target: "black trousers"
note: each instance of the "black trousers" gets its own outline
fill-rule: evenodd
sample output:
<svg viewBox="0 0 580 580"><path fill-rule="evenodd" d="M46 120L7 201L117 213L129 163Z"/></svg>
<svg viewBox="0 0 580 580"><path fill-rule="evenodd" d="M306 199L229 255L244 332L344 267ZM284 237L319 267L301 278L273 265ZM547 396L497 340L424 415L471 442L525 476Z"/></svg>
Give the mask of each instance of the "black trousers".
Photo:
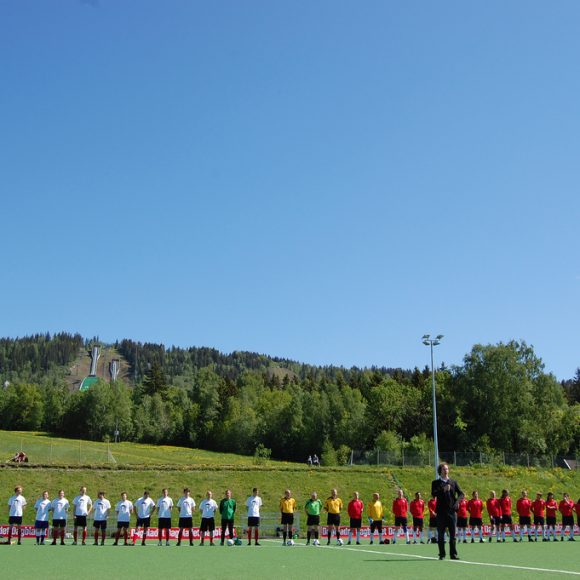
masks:
<svg viewBox="0 0 580 580"><path fill-rule="evenodd" d="M439 555L445 557L445 533L446 529L448 532L450 548L450 556L455 557L457 556L456 543L456 513L445 513L439 514L438 512L437 517L438 543Z"/></svg>

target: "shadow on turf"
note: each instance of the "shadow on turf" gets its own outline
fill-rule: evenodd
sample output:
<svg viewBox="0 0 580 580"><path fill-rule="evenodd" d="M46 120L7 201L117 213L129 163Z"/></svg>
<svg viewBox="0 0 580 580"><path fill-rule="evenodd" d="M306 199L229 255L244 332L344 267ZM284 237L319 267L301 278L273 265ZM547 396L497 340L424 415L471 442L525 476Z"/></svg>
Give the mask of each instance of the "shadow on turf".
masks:
<svg viewBox="0 0 580 580"><path fill-rule="evenodd" d="M390 562L397 562L395 563L404 562L413 562L417 563L419 562L432 563L432 560L422 560L411 558L406 558L395 557L391 558L386 558L380 559L372 558L374 559L362 560L365 562L379 563Z"/></svg>

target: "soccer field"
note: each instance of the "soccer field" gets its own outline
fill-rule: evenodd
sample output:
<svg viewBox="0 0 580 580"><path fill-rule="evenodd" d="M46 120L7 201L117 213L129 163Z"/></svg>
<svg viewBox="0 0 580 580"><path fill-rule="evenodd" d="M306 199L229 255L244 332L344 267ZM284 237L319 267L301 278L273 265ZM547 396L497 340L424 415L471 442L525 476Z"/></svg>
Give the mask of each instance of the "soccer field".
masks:
<svg viewBox="0 0 580 580"><path fill-rule="evenodd" d="M357 546L306 546L299 540L294 547L283 546L280 540L263 540L261 546L210 547L170 546L160 547L153 543L146 546L77 546L35 546L32 541L27 541L21 546L0 546L0 559L3 577L32 579L50 577L83 579L188 577L205 578L338 578L370 578L388 576L394 579L427 577L453 579L476 578L560 578L580 576L580 542L501 544L468 544L459 546L460 561L438 561L436 546L419 545Z"/></svg>

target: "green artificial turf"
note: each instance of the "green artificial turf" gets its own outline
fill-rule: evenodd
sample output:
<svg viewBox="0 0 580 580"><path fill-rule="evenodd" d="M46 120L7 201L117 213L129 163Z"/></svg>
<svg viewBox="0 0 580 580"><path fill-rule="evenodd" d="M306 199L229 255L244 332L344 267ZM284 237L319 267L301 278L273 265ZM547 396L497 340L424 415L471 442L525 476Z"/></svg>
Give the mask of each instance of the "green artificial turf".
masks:
<svg viewBox="0 0 580 580"><path fill-rule="evenodd" d="M131 547L96 546L35 546L32 540L26 540L22 546L0 546L0 559L4 577L12 579L56 577L60 579L147 578L260 578L301 579L328 578L343 579L384 577L417 579L421 577L455 579L476 578L560 578L580 576L580 542L504 544L468 544L459 546L460 562L438 561L436 546L426 545L355 546L305 547L300 541L294 547L283 547L279 541L264 540L261 547L236 546L232 547L182 546L159 547L155 544Z"/></svg>

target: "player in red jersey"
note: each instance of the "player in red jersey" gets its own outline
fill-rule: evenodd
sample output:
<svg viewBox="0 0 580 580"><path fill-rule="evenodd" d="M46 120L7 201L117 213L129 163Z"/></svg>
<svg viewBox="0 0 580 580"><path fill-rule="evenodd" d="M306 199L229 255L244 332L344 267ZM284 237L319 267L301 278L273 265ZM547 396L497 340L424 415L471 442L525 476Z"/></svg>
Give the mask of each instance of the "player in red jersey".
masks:
<svg viewBox="0 0 580 580"><path fill-rule="evenodd" d="M545 508L546 512L546 532L543 541L550 541L550 537L552 536L554 542L557 541L557 537L556 528L557 524L558 502L556 501L552 492L547 493Z"/></svg>
<svg viewBox="0 0 580 580"><path fill-rule="evenodd" d="M410 545L409 534L407 523L408 502L404 495L403 490L399 488L397 498L393 501L392 508L395 520L394 527L402 530L405 536L406 543ZM395 544L397 538L398 532L395 530L392 543Z"/></svg>
<svg viewBox="0 0 580 580"><path fill-rule="evenodd" d="M425 503L421 496L421 492L416 492L415 497L410 504L410 511L413 518L413 544L417 544L419 539L420 544L424 544L423 535L424 517Z"/></svg>
<svg viewBox="0 0 580 580"><path fill-rule="evenodd" d="M502 494L499 500L502 513L501 518L501 530L502 542L505 543L506 539L506 528L510 530L514 541L516 541L515 534L512 529L512 502L511 498L507 489L503 489Z"/></svg>
<svg viewBox="0 0 580 580"><path fill-rule="evenodd" d="M436 498L431 498L428 502L429 518L428 539L428 543L437 543L437 529L436 502L437 502Z"/></svg>
<svg viewBox="0 0 580 580"><path fill-rule="evenodd" d="M458 501L457 516L457 541L460 542L467 543L467 537L468 513L467 504L468 506L468 502L464 497Z"/></svg>
<svg viewBox="0 0 580 580"><path fill-rule="evenodd" d="M545 502L542 497L542 493L538 492L536 495L536 499L532 502L532 511L534 515L533 526L534 524L535 537L534 541L538 541L538 532L540 528L542 535L542 539L544 538L545 534L544 526Z"/></svg>
<svg viewBox="0 0 580 580"><path fill-rule="evenodd" d="M347 511L350 519L350 524L348 541L348 545L350 545L352 541L353 531L354 531L357 546L360 545L360 531L362 523L362 515L364 508L364 503L360 500L358 492L355 492L353 498L349 503L347 507Z"/></svg>
<svg viewBox="0 0 580 580"><path fill-rule="evenodd" d="M486 508L489 515L492 528L490 533L489 542L493 541L493 536L495 532L497 542L501 541L500 540L500 534L501 520L502 514L500 501L496 498L496 491L490 491L490 496L486 502Z"/></svg>
<svg viewBox="0 0 580 580"><path fill-rule="evenodd" d="M574 507L574 502L570 498L569 493L564 493L563 498L559 504L559 510L562 515L562 526L560 540L563 541L566 529L568 528L570 531L569 541L575 541L574 534L574 521L573 517Z"/></svg>
<svg viewBox="0 0 580 580"><path fill-rule="evenodd" d="M474 543L475 529L477 529L479 533L479 542L483 544L483 524L482 519L483 503L479 496L477 491L473 491L472 498L468 501L467 508L470 516L469 519L469 523L471 538L471 543Z"/></svg>
<svg viewBox="0 0 580 580"><path fill-rule="evenodd" d="M521 493L521 497L516 501L516 508L519 518L519 530L520 534L519 541L523 541L523 534L525 529L529 542L533 541L530 535L531 525L531 515L532 503L528 496L528 492L524 489Z"/></svg>

